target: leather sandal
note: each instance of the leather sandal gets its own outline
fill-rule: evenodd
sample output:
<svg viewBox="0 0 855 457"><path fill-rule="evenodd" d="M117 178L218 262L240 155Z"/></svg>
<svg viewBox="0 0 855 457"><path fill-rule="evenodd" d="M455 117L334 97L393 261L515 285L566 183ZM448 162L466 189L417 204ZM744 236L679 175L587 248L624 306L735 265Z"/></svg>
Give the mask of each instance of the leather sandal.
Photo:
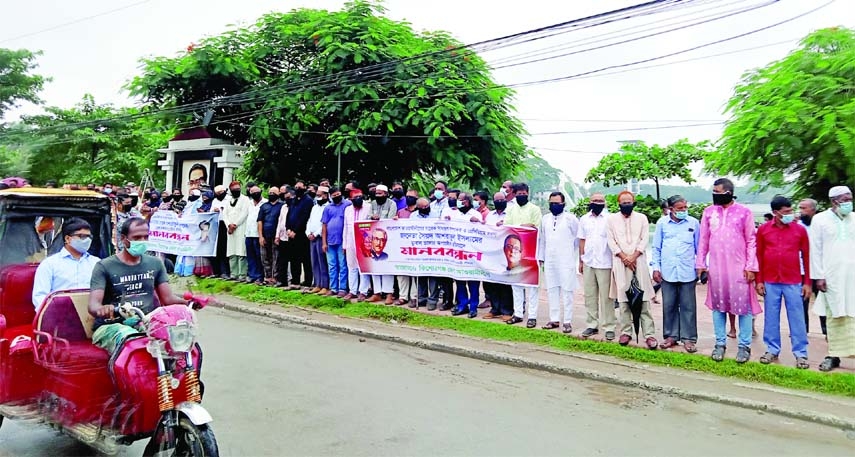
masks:
<svg viewBox="0 0 855 457"><path fill-rule="evenodd" d="M695 343L691 341L684 341L683 344L684 348L687 353L695 353L697 352L697 348Z"/></svg>
<svg viewBox="0 0 855 457"><path fill-rule="evenodd" d="M550 330L552 329L555 329L560 327L560 324L557 322L549 322L541 328L545 329Z"/></svg>
<svg viewBox="0 0 855 457"><path fill-rule="evenodd" d="M778 356L769 352L765 352L759 359L760 363L765 364L769 364L774 362L778 360Z"/></svg>
<svg viewBox="0 0 855 457"><path fill-rule="evenodd" d="M659 347L662 349L669 349L673 347L677 346L677 342L672 338L668 337L661 343Z"/></svg>

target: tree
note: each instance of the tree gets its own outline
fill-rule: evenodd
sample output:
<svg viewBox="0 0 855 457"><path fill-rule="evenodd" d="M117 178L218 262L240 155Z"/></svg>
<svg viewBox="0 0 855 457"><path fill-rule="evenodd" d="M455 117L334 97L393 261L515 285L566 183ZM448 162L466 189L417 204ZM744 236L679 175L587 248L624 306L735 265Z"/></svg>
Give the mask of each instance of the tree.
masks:
<svg viewBox="0 0 855 457"><path fill-rule="evenodd" d="M154 169L159 155L157 148L165 146L174 132L159 130L136 109L122 108L96 104L91 95L85 95L81 103L70 109L51 107L44 108L47 114L23 117L21 122L3 136L4 145L0 148L25 156L29 170L28 179L35 184L41 184L49 180L55 180L61 183L90 183L117 182L130 179L139 182L143 169ZM93 121L112 119L94 124Z"/></svg>
<svg viewBox="0 0 855 457"><path fill-rule="evenodd" d="M794 184L798 195L823 197L832 186L852 181L855 176L855 43L855 29L831 28L814 32L802 40L800 47L784 58L765 67L746 72L726 107L731 117L725 128L718 153L710 156L706 162L707 169L723 174L746 176L778 186Z"/></svg>
<svg viewBox="0 0 855 457"><path fill-rule="evenodd" d="M626 184L632 179L643 180L652 179L656 187L656 200L661 199L659 181L677 177L690 184L695 181L690 168L692 163L702 160L709 151L709 142L705 141L694 144L685 139L681 139L675 143L665 147L655 145L649 146L642 142L627 143L622 145L619 152L607 155L601 159L597 166L590 170L586 177L586 182L602 182L607 188L614 184Z"/></svg>
<svg viewBox="0 0 855 457"><path fill-rule="evenodd" d="M41 103L38 94L46 81L44 77L30 73L38 66L35 62L36 57L41 54L25 50L13 50L0 48L0 119L6 111L16 106L19 101L28 101L34 103Z"/></svg>
<svg viewBox="0 0 855 457"><path fill-rule="evenodd" d="M512 180L515 182L525 182L529 185L531 194L543 192L550 192L559 189L561 179L562 171L554 167L539 155L535 154L526 159L524 163L525 169L516 175Z"/></svg>
<svg viewBox="0 0 855 457"><path fill-rule="evenodd" d="M340 157L342 179L357 179L364 183L423 177L444 176L453 181L468 182L473 188L496 188L502 176L515 176L529 153L522 140L523 126L512 114L511 89L495 85L483 60L444 32L414 32L410 24L385 18L381 4L361 0L347 3L340 12L306 9L265 15L248 28L238 28L189 46L186 53L173 58L159 57L142 61L142 74L131 81L127 88L154 109L173 108L196 102L215 113L209 128L218 136L249 146L248 173L268 183L291 182L295 179L335 175ZM163 119L170 125L191 118L186 112Z"/></svg>

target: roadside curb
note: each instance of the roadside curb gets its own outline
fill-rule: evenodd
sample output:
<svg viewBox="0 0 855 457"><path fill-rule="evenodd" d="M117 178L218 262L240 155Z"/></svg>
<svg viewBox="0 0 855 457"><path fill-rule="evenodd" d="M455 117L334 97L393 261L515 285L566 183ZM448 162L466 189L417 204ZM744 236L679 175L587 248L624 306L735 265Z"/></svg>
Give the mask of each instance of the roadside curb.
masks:
<svg viewBox="0 0 855 457"><path fill-rule="evenodd" d="M672 386L619 376L582 368L566 366L496 351L489 351L443 342L399 336L394 334L356 326L332 323L268 310L256 307L226 303L219 303L212 306L230 311L301 325L378 340L400 344L520 368L532 369L566 376L655 392L693 401L707 401L821 424L855 432L855 420L834 415L801 410L754 400L704 391L692 391ZM417 327L401 326L408 329L421 330Z"/></svg>

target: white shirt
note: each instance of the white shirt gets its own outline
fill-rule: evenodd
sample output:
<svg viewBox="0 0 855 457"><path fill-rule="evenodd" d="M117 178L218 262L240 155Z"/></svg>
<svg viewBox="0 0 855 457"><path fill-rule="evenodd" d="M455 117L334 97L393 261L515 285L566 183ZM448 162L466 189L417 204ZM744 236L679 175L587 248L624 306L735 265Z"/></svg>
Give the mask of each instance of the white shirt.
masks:
<svg viewBox="0 0 855 457"><path fill-rule="evenodd" d="M590 212L581 217L579 225L578 238L585 241L584 255L580 257L584 264L592 268L603 269L611 269L613 255L608 245L607 219L610 214L604 209L600 216L595 216Z"/></svg>
<svg viewBox="0 0 855 457"><path fill-rule="evenodd" d="M322 217L324 208L330 203L326 202L323 206L317 204L313 206L307 225L306 234L308 236L313 234L318 237L322 235Z"/></svg>
<svg viewBox="0 0 855 457"><path fill-rule="evenodd" d="M100 259L85 252L79 259L74 259L64 246L59 252L44 259L39 265L36 270L32 295L32 301L38 311L44 300L49 294L60 290L89 289L94 265L100 261Z"/></svg>
<svg viewBox="0 0 855 457"><path fill-rule="evenodd" d="M485 220L485 224L495 226L497 226L498 222L504 222L505 217L508 211L503 211L501 214L494 210L489 212Z"/></svg>
<svg viewBox="0 0 855 457"><path fill-rule="evenodd" d="M452 221L471 222L471 217L476 217L479 219L478 223L480 223L481 216L479 212L475 209L471 209L464 214L464 213L458 210L451 213L450 216Z"/></svg>
<svg viewBox="0 0 855 457"><path fill-rule="evenodd" d="M261 201L257 202L252 201L252 204L250 205L246 221L247 221L246 227L245 236L246 237L258 238L259 237L257 220L260 208L264 201L260 200Z"/></svg>
<svg viewBox="0 0 855 457"><path fill-rule="evenodd" d="M448 205L448 198L444 196L444 198L440 200L436 200L430 203L431 215L436 218L444 218L447 214L448 216L451 209Z"/></svg>

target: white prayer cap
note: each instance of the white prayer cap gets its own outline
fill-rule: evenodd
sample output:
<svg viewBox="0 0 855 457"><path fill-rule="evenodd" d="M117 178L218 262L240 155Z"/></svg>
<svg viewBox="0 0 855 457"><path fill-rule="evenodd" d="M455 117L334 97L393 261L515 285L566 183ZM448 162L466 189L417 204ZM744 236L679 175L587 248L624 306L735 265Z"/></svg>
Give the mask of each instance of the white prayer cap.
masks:
<svg viewBox="0 0 855 457"><path fill-rule="evenodd" d="M841 196L841 195L850 194L852 193L849 187L845 186L834 186L836 187L832 187L829 191L829 198L835 198Z"/></svg>
<svg viewBox="0 0 855 457"><path fill-rule="evenodd" d="M214 192L217 193L225 192L226 191L226 187L222 185L218 185L214 187Z"/></svg>
<svg viewBox="0 0 855 457"><path fill-rule="evenodd" d="M388 188L386 185L380 184L376 186L375 190L378 191L388 192Z"/></svg>
<svg viewBox="0 0 855 457"><path fill-rule="evenodd" d="M326 186L319 186L318 189L319 192L323 192L327 193L329 192L329 188Z"/></svg>
<svg viewBox="0 0 855 457"><path fill-rule="evenodd" d="M197 189L192 189L191 191L191 195L196 196L201 196L201 190Z"/></svg>

